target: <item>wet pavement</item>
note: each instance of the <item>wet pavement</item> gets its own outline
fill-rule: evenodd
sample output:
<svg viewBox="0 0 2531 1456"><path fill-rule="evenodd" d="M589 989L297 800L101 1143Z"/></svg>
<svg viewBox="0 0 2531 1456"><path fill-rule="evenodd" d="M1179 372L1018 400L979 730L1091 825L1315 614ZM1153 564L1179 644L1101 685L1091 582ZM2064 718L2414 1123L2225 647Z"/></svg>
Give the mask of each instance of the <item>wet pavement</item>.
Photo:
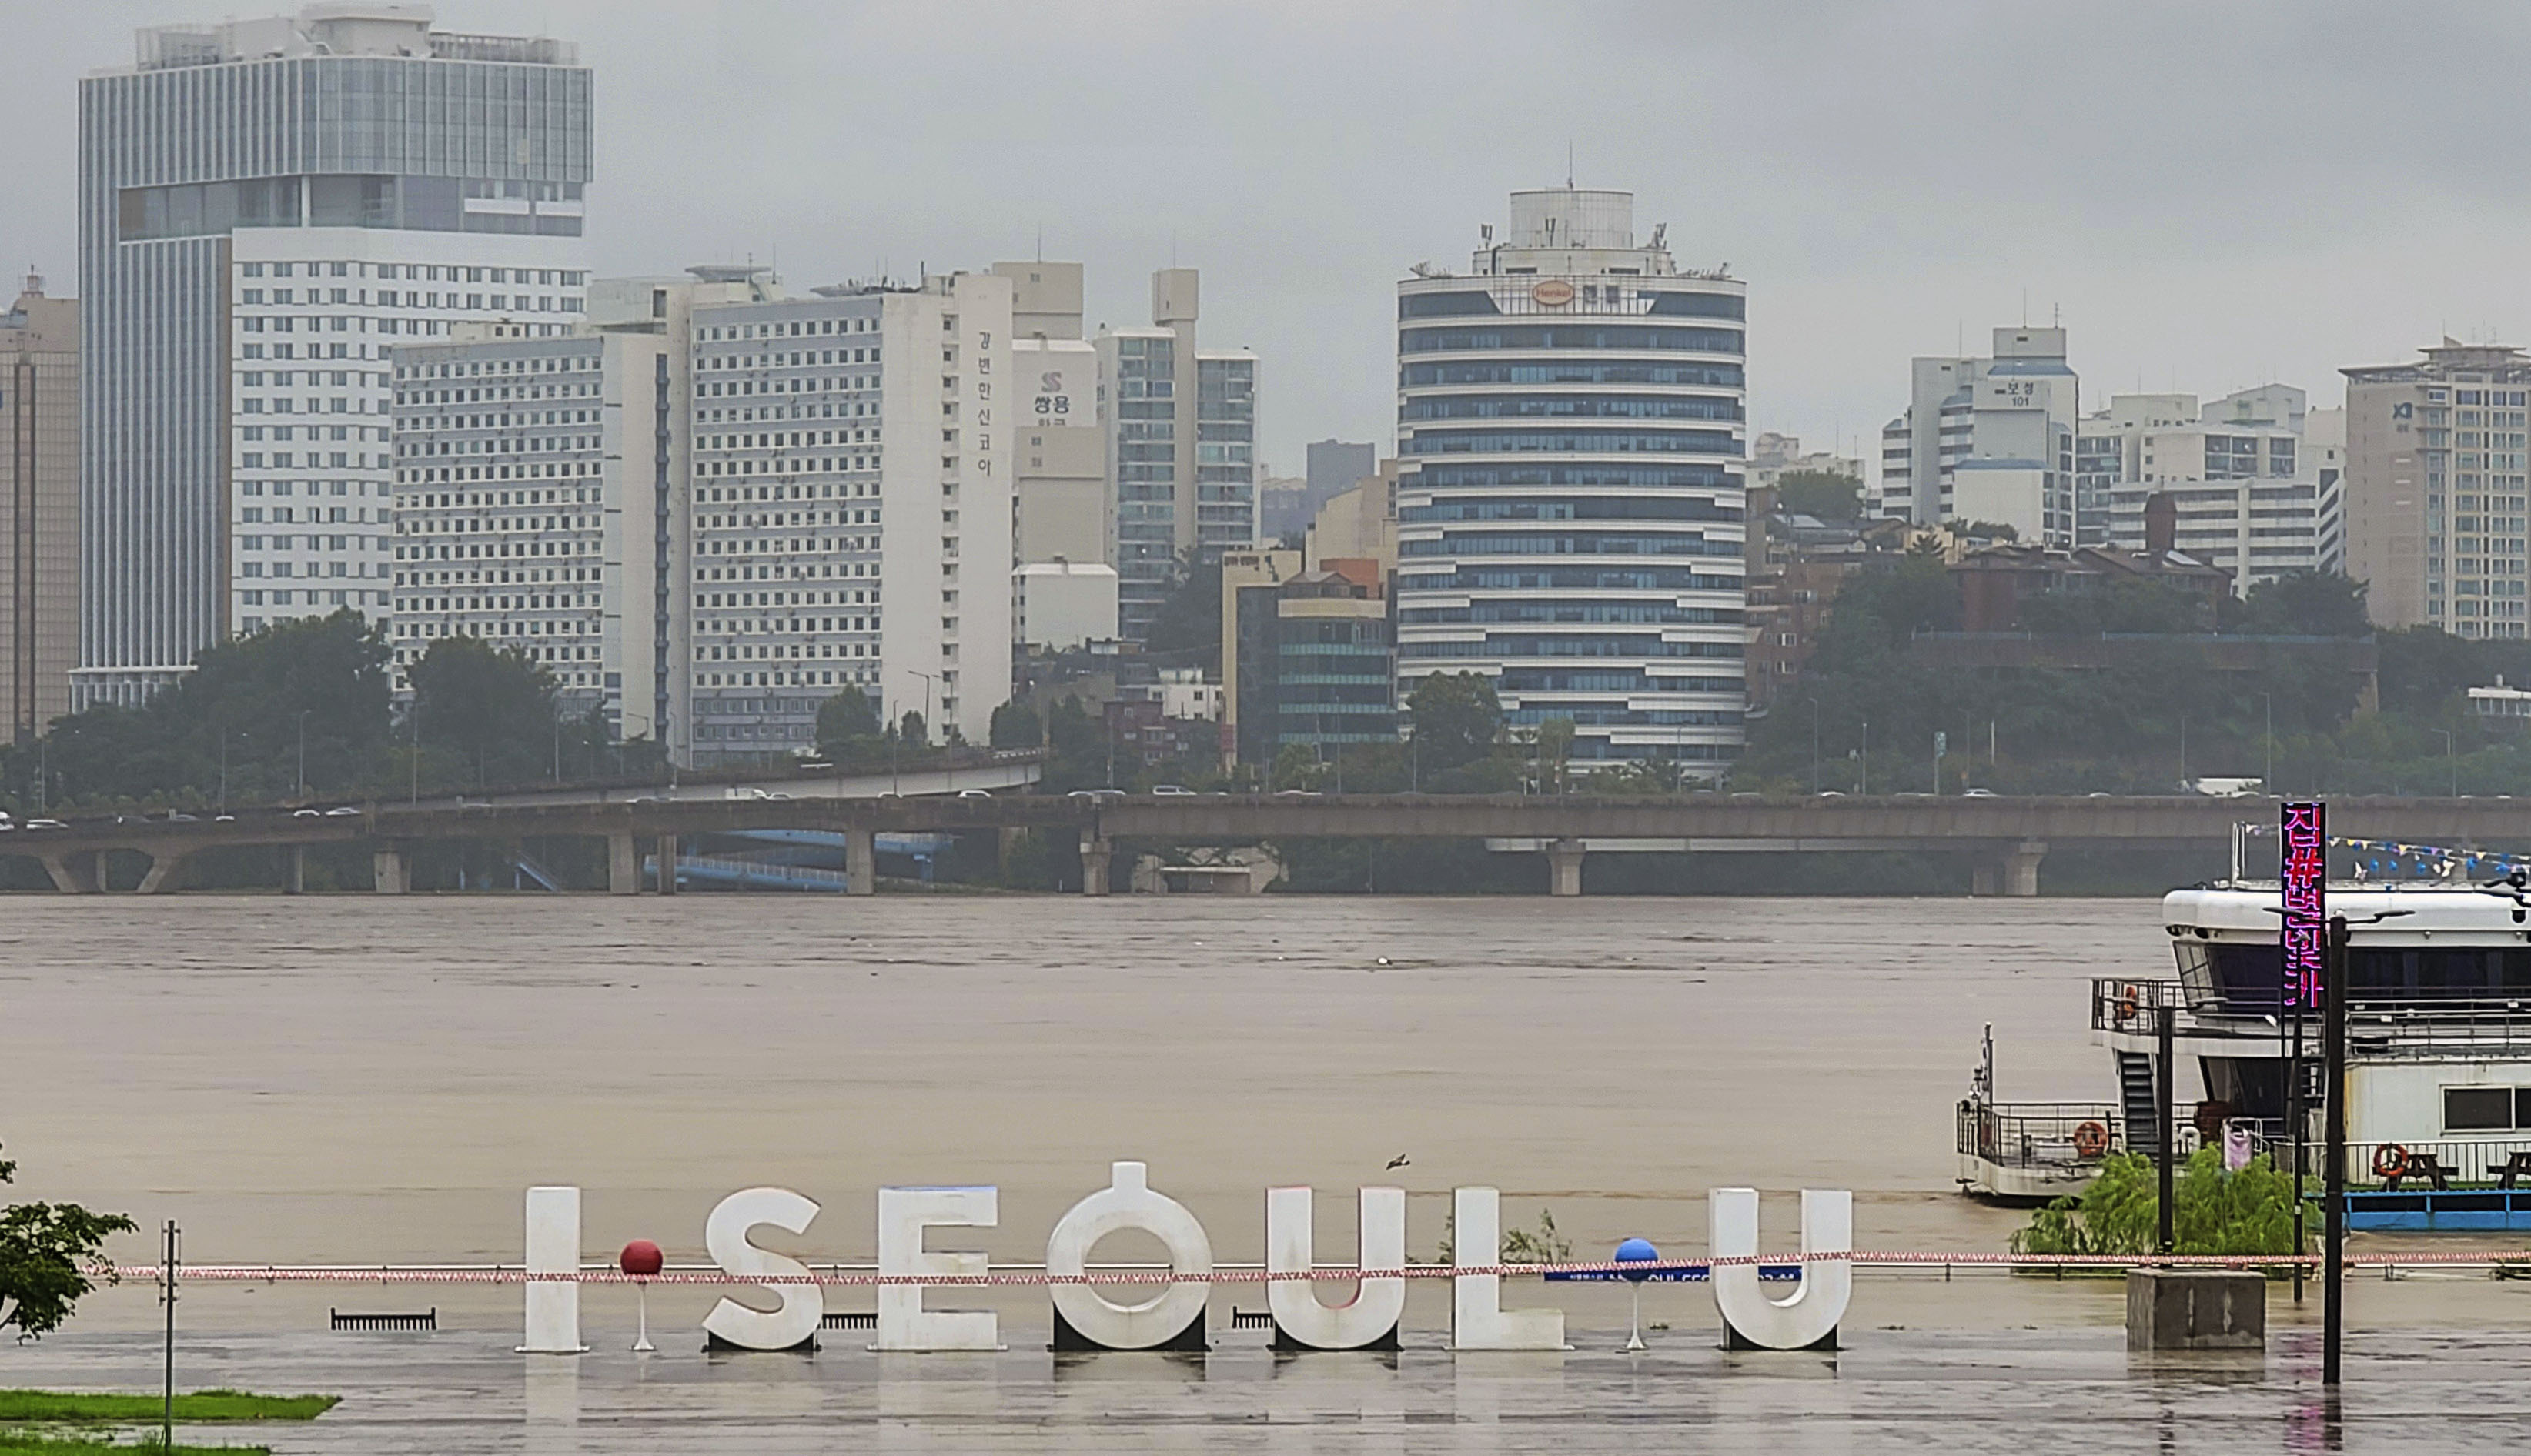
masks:
<svg viewBox="0 0 2531 1456"><path fill-rule="evenodd" d="M339 1392L345 1403L312 1425L196 1431L197 1436L266 1442L276 1453L469 1453L1159 1452L1573 1453L1639 1449L1715 1451L2181 1452L2520 1450L2531 1443L2531 1336L2363 1330L2352 1343L2341 1400L2323 1396L2314 1331L2286 1330L2266 1355L2129 1356L2114 1328L1994 1332L1852 1330L1841 1353L1724 1354L1703 1330L1657 1333L1647 1355L1617 1355L1622 1330L1578 1331L1568 1355L1452 1355L1424 1339L1395 1354L1275 1356L1259 1330L1218 1334L1209 1356L1055 1356L1024 1346L997 1356L872 1356L839 1331L818 1355L702 1356L685 1339L647 1357L607 1349L579 1357L519 1357L490 1334L188 1336L180 1354L180 1385ZM69 1335L0 1359L10 1384L146 1388L157 1380L158 1344L144 1335Z"/></svg>

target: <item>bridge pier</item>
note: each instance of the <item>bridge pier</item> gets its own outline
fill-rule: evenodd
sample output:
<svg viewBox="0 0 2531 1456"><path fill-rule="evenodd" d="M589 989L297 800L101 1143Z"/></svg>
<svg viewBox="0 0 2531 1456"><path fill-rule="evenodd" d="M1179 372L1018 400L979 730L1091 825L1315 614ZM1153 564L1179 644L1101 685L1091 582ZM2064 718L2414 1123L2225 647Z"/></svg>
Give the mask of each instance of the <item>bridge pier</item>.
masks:
<svg viewBox="0 0 2531 1456"><path fill-rule="evenodd" d="M1575 897L1582 894L1582 871L1585 855L1584 842L1578 838L1560 838L1548 842L1546 850L1549 870L1549 894L1555 897Z"/></svg>
<svg viewBox="0 0 2531 1456"><path fill-rule="evenodd" d="M2039 868L2050 847L2045 840L2021 840L2002 849L1994 859L1980 861L1973 868L1972 894L1978 896L2036 897L2039 893Z"/></svg>
<svg viewBox="0 0 2531 1456"><path fill-rule="evenodd" d="M677 835L663 833L656 837L655 890L659 895L673 895L677 893Z"/></svg>
<svg viewBox="0 0 2531 1456"><path fill-rule="evenodd" d="M874 831L869 827L848 825L844 828L847 893L856 896L872 895L875 891L875 860Z"/></svg>
<svg viewBox="0 0 2531 1456"><path fill-rule="evenodd" d="M398 846L379 846L372 851L373 890L382 894L406 894L411 889L411 858L408 850Z"/></svg>
<svg viewBox="0 0 2531 1456"><path fill-rule="evenodd" d="M1106 896L1109 892L1110 868L1113 852L1113 841L1104 838L1085 837L1079 842L1083 870L1083 892L1085 896Z"/></svg>
<svg viewBox="0 0 2531 1456"><path fill-rule="evenodd" d="M640 864L636 839L630 831L621 831L607 835L608 857L608 888L611 895L635 895L639 893Z"/></svg>
<svg viewBox="0 0 2531 1456"><path fill-rule="evenodd" d="M67 854L49 854L38 857L58 892L72 894L99 894L103 888L101 856L92 850Z"/></svg>
<svg viewBox="0 0 2531 1456"><path fill-rule="evenodd" d="M284 894L299 895L305 893L305 845L291 845L288 850L285 868Z"/></svg>
<svg viewBox="0 0 2531 1456"><path fill-rule="evenodd" d="M191 856L174 850L161 849L150 851L150 864L137 887L137 893L147 894L163 893L171 887L171 882L180 877L190 861Z"/></svg>

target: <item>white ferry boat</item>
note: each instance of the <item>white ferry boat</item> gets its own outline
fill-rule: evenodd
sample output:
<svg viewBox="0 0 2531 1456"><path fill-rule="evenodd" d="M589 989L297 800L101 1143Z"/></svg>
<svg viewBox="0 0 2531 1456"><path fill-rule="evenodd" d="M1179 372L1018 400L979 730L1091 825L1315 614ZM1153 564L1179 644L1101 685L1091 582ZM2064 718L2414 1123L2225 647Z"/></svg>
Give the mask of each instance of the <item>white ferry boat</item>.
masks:
<svg viewBox="0 0 2531 1456"><path fill-rule="evenodd" d="M2328 912L2349 919L2346 1111L2351 1226L2458 1229L2531 1228L2531 891L2517 884L2337 882L2328 888ZM1968 1192L2024 1202L2081 1190L2109 1151L2157 1152L2163 1144L2158 1092L2165 1010L2170 1013L2174 1087L2186 1090L2191 1065L2202 1098L2176 1106L2176 1147L2183 1155L2228 1132L2255 1150L2289 1156L2288 1067L2293 1058L2293 1017L2283 1006L2278 884L2237 879L2169 893L2162 903L2177 975L2172 979L2096 980L2090 996L2094 1040L2109 1052L2118 1092L2115 1103L2076 1106L1997 1103L1988 1085L1959 1105L1959 1181ZM2306 1167L2318 1184L2324 1100L2320 1015L2303 1016Z"/></svg>

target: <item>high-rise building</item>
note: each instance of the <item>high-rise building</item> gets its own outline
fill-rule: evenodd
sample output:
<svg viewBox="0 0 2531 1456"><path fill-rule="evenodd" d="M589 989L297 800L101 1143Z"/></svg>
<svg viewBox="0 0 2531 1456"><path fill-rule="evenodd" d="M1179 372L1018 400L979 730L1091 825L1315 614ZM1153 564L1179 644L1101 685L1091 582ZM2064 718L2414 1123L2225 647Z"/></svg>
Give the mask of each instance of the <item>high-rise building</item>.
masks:
<svg viewBox="0 0 2531 1456"><path fill-rule="evenodd" d="M2531 558L2526 558L2526 401L2531 399L2531 357L2509 346L2466 345L2447 338L2413 364L2346 368L2345 470L2341 504L2345 572L2366 585L2372 621L2384 627L2437 626L2466 638L2523 638L2526 634L2526 580L2531 580Z"/></svg>
<svg viewBox="0 0 2531 1456"><path fill-rule="evenodd" d="M327 2L289 18L141 30L137 65L81 83L81 282L84 339L82 628L73 702L138 701L188 669L195 652L234 632L301 615L386 609L391 588L388 349L448 334L455 323L508 320L539 337L559 337L582 312L584 194L591 176L591 77L563 41L436 31L424 5Z"/></svg>
<svg viewBox="0 0 2531 1456"><path fill-rule="evenodd" d="M80 318L77 301L46 297L42 277L30 275L12 308L0 313L0 506L6 510L5 531L0 531L0 702L6 702L9 741L28 743L68 709L70 673L77 652L79 550Z"/></svg>
<svg viewBox="0 0 2531 1456"><path fill-rule="evenodd" d="M1107 427L1113 532L1107 559L1120 572L1120 635L1139 642L1189 561L1216 562L1223 551L1249 549L1257 539L1256 410L1257 359L1245 352L1197 349L1198 272L1174 267L1153 275L1153 327L1103 331L1097 340L1100 406Z"/></svg>
<svg viewBox="0 0 2531 1456"><path fill-rule="evenodd" d="M822 701L849 686L870 695L892 721L919 710L931 736L987 742L991 710L1006 700L1011 681L1015 475L1011 411L1029 407L1013 389L1014 280L991 273L959 273L903 284L847 285L816 290L811 298L695 308L692 316L691 652L693 757L698 764L808 749Z"/></svg>
<svg viewBox="0 0 2531 1456"><path fill-rule="evenodd" d="M2007 526L2025 542L2071 545L2076 534L2075 453L2078 379L2067 364L2063 328L1997 327L1991 358L1919 358L1912 361L1909 409L1883 428L1879 514L1926 526L1967 521Z"/></svg>
<svg viewBox="0 0 2531 1456"><path fill-rule="evenodd" d="M1574 722L1573 756L1588 761L1666 759L1701 777L1725 771L1743 744L1745 284L1720 270L1679 270L1664 244L1665 226L1636 243L1631 193L1564 188L1512 194L1509 232L1498 244L1489 227L1467 277L1422 265L1399 285L1398 646L1401 701L1428 673L1473 671L1491 679L1510 722L1528 728L1558 717Z"/></svg>
<svg viewBox="0 0 2531 1456"><path fill-rule="evenodd" d="M1272 491L1273 480L1265 481L1266 508L1261 524L1261 539L1278 541L1287 534L1307 532L1320 510L1337 494L1350 489L1377 470L1377 450L1373 444L1327 439L1307 444L1306 467L1297 496Z"/></svg>
<svg viewBox="0 0 2531 1456"><path fill-rule="evenodd" d="M678 764L691 763L693 751L691 606L693 584L691 541L693 456L693 311L700 307L766 302L784 296L770 268L750 264L710 264L689 267L683 276L592 279L587 299L589 325L606 333L655 334L668 341L664 354L671 420L658 462L665 474L664 487L654 492L650 560L653 577L645 588L627 585L628 595L646 588L651 604L652 700L647 709L634 708L655 725L648 730Z"/></svg>
<svg viewBox="0 0 2531 1456"><path fill-rule="evenodd" d="M1083 338L1083 268L1078 262L995 262L990 272L1011 281L1014 289L1012 408L1015 564L1065 562L1081 566L1106 563L1113 530L1106 434L1098 411L1097 349ZM1113 638L1116 624L1111 621L1098 637Z"/></svg>
<svg viewBox="0 0 2531 1456"><path fill-rule="evenodd" d="M620 736L655 737L660 731L658 616L654 595L662 504L670 493L671 440L682 433L666 364L671 342L657 334L587 330L560 338L525 337L519 324L460 324L452 340L393 350L392 668L397 690L436 640L469 636L525 654L554 676L561 701L578 712L598 706Z"/></svg>

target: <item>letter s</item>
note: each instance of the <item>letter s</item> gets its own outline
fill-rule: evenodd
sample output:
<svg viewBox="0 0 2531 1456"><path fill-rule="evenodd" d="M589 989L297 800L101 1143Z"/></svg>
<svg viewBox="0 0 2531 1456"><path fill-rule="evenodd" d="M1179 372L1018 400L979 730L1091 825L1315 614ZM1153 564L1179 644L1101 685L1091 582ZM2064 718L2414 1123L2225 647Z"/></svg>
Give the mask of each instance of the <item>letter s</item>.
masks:
<svg viewBox="0 0 2531 1456"><path fill-rule="evenodd" d="M722 1271L734 1277L779 1276L807 1280L811 1271L796 1260L753 1246L747 1235L758 1225L771 1225L796 1234L805 1232L819 1210L817 1204L791 1190L763 1187L735 1192L721 1201L706 1218L705 1248ZM807 1282L764 1286L781 1300L778 1310L760 1313L723 1297L703 1321L706 1332L730 1344L757 1350L787 1350L812 1339L822 1323L822 1288Z"/></svg>

